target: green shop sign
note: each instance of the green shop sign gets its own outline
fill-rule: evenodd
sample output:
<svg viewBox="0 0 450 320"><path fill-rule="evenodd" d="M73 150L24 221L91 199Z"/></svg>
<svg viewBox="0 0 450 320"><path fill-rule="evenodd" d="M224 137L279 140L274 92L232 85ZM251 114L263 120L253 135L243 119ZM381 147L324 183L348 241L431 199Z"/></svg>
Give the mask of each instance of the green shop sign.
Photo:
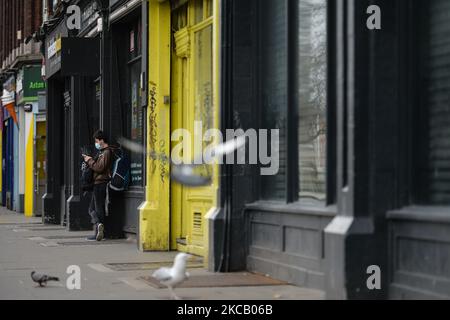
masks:
<svg viewBox="0 0 450 320"><path fill-rule="evenodd" d="M45 89L45 83L43 82L30 82L29 86L29 90L34 90Z"/></svg>
<svg viewBox="0 0 450 320"><path fill-rule="evenodd" d="M41 75L41 66L28 66L24 68L23 87L23 99L25 102L36 101L38 100L38 93L44 91L46 88L46 84Z"/></svg>

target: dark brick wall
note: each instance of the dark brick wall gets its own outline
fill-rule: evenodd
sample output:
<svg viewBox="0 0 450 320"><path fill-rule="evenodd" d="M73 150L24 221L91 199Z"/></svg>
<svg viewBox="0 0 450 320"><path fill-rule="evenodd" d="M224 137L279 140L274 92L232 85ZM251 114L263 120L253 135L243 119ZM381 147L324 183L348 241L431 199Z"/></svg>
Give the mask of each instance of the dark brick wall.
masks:
<svg viewBox="0 0 450 320"><path fill-rule="evenodd" d="M13 50L20 46L28 36L32 35L36 31L37 31L42 23L42 0L2 0L0 3L0 64L4 61ZM17 40L17 31L22 30L22 40Z"/></svg>

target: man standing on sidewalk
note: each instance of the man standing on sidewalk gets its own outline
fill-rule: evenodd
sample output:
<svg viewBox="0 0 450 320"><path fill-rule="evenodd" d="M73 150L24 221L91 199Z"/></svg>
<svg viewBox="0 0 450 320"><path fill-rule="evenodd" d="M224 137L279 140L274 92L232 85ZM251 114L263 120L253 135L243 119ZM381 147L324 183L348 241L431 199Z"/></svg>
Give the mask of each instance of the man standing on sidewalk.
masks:
<svg viewBox="0 0 450 320"><path fill-rule="evenodd" d="M93 171L94 173L94 187L92 197L89 208L89 213L92 219L92 222L95 227L95 235L86 239L90 241L103 241L105 229L104 231L105 208L105 204L108 186L111 176L112 159L113 155L111 150L108 144L106 135L102 131L98 131L94 134L95 144L96 148L99 152L95 159L84 154L84 160Z"/></svg>

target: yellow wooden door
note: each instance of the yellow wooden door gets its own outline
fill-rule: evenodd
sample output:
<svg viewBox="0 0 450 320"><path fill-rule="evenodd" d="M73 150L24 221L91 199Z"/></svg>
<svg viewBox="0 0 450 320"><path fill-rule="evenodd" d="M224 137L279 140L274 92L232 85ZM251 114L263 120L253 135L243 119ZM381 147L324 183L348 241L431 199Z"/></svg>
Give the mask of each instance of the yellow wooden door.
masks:
<svg viewBox="0 0 450 320"><path fill-rule="evenodd" d="M42 216L42 198L45 194L46 178L45 164L46 158L46 127L47 125L45 121L37 121L36 124L35 157L35 163L33 164L35 173L34 198L34 204L32 212L33 212L35 216Z"/></svg>
<svg viewBox="0 0 450 320"><path fill-rule="evenodd" d="M171 130L184 129L191 138L186 144L180 157L192 159L201 155L193 153L195 141L201 141L203 148L207 146L198 130L194 130L194 126L201 126L203 135L207 130L214 128L216 124L215 118L218 113L214 101L214 83L213 31L214 24L212 0L192 0L174 9L172 13L173 47L172 54L171 109ZM188 188L175 183L171 184L171 248L198 255L205 256L207 248L206 215L215 204L217 185L217 179L213 179L213 183L209 186L201 188ZM212 168L204 167L210 174L215 175L216 171ZM172 149L183 140L172 141Z"/></svg>

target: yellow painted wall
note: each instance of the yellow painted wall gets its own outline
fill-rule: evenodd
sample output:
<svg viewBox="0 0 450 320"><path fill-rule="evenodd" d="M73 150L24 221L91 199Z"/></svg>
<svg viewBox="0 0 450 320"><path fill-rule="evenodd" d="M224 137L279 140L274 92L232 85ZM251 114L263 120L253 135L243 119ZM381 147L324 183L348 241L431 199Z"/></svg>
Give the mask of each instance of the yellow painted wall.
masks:
<svg viewBox="0 0 450 320"><path fill-rule="evenodd" d="M220 88L221 79L220 66L221 31L220 26L220 0L213 0L213 14L214 18L213 31L213 86L214 122L214 127L221 130L220 121L220 97L221 93ZM219 195L220 191L219 187L220 181L220 166L216 164L213 168L213 184L215 187L213 195L213 202L215 206L207 213L205 218L208 222L206 225L204 236L207 248L204 259L207 267L209 262L209 238L210 236L209 221L217 210L219 210Z"/></svg>
<svg viewBox="0 0 450 320"><path fill-rule="evenodd" d="M169 159L170 151L170 104L165 104L164 97L170 97L170 81L171 33L171 9L169 1L161 2L157 0L149 0L149 96L147 137L148 145L148 151L166 155ZM146 200L140 208L140 235L139 244L142 251L170 251L170 186L169 173L170 167L168 163L159 159L147 157L147 173Z"/></svg>
<svg viewBox="0 0 450 320"><path fill-rule="evenodd" d="M150 153L164 154L168 158L170 157L171 145L170 137L171 133L171 105L164 103L165 97L171 97L171 39L172 35L171 26L171 9L169 1L149 0L149 97L147 135L147 148ZM140 217L139 222L140 232L139 243L141 251L167 251L173 248L171 241L171 194L170 167L168 163L160 160L147 157L147 173L146 200L140 208ZM220 66L219 56L220 44L219 14L220 0L213 0L214 21L213 26L213 81L214 127L219 129L220 76L219 72ZM219 166L213 166L214 178L212 191L213 207L205 216L208 221L210 216L217 206L219 178ZM206 263L208 259L209 226L206 222L203 237L203 244L206 252L202 252ZM196 79L190 79L193 84Z"/></svg>
<svg viewBox="0 0 450 320"><path fill-rule="evenodd" d="M25 156L25 190L24 209L26 217L32 217L34 212L33 206L34 204L34 126L34 115L29 113L30 119L27 119L29 123L27 126L28 132L26 133Z"/></svg>

